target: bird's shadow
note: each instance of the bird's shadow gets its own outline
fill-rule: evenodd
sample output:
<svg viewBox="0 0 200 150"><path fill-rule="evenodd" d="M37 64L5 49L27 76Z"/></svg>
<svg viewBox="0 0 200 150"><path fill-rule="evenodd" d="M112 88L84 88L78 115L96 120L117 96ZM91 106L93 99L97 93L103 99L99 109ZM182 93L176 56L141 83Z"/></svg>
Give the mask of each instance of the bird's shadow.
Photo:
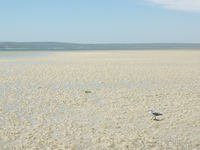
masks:
<svg viewBox="0 0 200 150"><path fill-rule="evenodd" d="M163 121L165 119L152 119L155 121Z"/></svg>

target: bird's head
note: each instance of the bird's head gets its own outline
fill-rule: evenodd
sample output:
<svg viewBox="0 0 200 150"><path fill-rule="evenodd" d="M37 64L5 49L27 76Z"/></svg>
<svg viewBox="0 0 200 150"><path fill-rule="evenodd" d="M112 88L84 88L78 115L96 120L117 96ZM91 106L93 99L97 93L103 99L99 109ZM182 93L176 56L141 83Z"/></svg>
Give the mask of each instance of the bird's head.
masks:
<svg viewBox="0 0 200 150"><path fill-rule="evenodd" d="M152 113L154 111L151 109L150 108L149 113Z"/></svg>

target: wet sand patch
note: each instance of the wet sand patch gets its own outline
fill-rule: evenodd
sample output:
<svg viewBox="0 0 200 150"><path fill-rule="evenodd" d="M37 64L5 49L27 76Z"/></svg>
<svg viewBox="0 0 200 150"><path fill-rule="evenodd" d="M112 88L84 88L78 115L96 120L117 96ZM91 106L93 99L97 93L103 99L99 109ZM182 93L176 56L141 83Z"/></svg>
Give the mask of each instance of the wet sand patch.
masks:
<svg viewBox="0 0 200 150"><path fill-rule="evenodd" d="M199 123L200 117L199 113L200 79L200 60L195 56L200 56L200 51L179 51L131 51L120 53L117 51L115 53L107 51L99 52L88 52L64 53L64 52L49 56L10 60L1 60L0 65L0 74L1 78L0 91L0 144L2 149L29 149L33 148L44 149L65 149L69 148L74 149L140 149L144 148L153 149L163 149L200 148L199 141L200 132ZM150 120L149 108L165 114L157 118L161 121ZM85 94L84 90L92 91Z"/></svg>

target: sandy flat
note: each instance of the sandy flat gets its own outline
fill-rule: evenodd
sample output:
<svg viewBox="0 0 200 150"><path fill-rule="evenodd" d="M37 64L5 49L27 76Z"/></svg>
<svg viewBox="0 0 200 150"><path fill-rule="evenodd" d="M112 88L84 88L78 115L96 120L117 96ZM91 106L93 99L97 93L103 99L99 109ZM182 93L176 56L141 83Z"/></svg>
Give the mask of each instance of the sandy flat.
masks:
<svg viewBox="0 0 200 150"><path fill-rule="evenodd" d="M200 149L200 50L155 50L135 51L106 51L84 52L62 52L47 56L19 59L0 59L0 149L7 150L18 149L16 150L57 149L86 149L90 150L109 149L121 150L126 149L136 150L145 149L159 150L170 149ZM150 120L151 117L149 113L150 108L164 115L157 117L157 120ZM85 91L91 91L91 93L85 93Z"/></svg>

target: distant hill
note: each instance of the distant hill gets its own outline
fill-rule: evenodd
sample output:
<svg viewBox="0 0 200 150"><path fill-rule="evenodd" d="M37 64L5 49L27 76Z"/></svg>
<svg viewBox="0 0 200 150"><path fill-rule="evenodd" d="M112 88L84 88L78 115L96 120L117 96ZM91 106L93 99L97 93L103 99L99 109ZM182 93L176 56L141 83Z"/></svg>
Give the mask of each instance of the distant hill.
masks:
<svg viewBox="0 0 200 150"><path fill-rule="evenodd" d="M122 44L118 43L120 44L83 44L71 43L51 42L0 42L0 49L8 50L11 49L22 49L26 50L26 49L45 50L50 50L48 49L55 50L139 50L158 49L200 49L200 43L144 43Z"/></svg>

